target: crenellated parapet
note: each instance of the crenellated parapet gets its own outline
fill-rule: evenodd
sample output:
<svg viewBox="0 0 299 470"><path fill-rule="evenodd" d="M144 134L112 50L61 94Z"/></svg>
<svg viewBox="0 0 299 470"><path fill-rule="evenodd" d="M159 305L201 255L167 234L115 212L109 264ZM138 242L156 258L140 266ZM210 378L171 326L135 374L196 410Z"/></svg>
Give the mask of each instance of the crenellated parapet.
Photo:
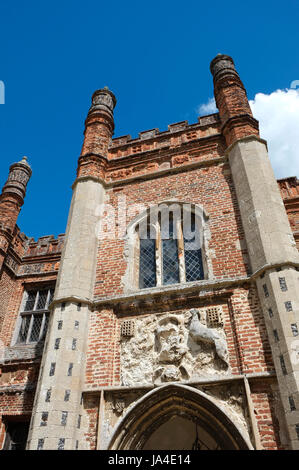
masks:
<svg viewBox="0 0 299 470"><path fill-rule="evenodd" d="M157 128L140 132L138 138L133 138L129 135L118 137L110 141L107 156L91 154L79 157L79 170L78 177L96 177L107 185L125 182L138 178L149 178L158 176L166 171L171 172L185 171L187 165L202 165L207 161L209 165L212 160L223 157L225 146L225 140L221 133L221 122L218 113L198 117L198 123L190 124L186 121L170 124L167 131L161 131Z"/></svg>
<svg viewBox="0 0 299 470"><path fill-rule="evenodd" d="M295 175L294 177L290 177L278 179L278 183L281 194L283 200L289 200L295 198L299 198L299 181L298 179Z"/></svg>
<svg viewBox="0 0 299 470"><path fill-rule="evenodd" d="M21 260L21 263L18 270L18 276L41 275L52 273L57 273L59 268L62 250L63 249L65 234L61 234L55 239L53 235L40 237L36 242L32 238L28 240L24 254Z"/></svg>
<svg viewBox="0 0 299 470"><path fill-rule="evenodd" d="M170 148L173 143L171 139L177 134L182 137L182 143L192 139L196 139L208 136L212 133L217 133L219 130L220 119L218 113L198 117L198 123L190 124L186 120L168 125L168 130L160 131L158 128L142 131L137 138L133 138L129 135L122 136L112 139L109 149L109 159L116 158L123 155L115 154L115 149L120 150L124 145L126 148L126 155L130 155L136 153L135 148L136 145L143 145L146 141L149 146L152 139L155 144L152 148L154 149L164 145L166 141Z"/></svg>
<svg viewBox="0 0 299 470"><path fill-rule="evenodd" d="M43 256L54 254L61 253L63 246L65 235L60 233L56 239L53 235L43 236L38 238L36 242L32 237L27 244L26 250L22 259L26 259L34 257Z"/></svg>
<svg viewBox="0 0 299 470"><path fill-rule="evenodd" d="M16 278L40 275L47 275L50 273L57 274L59 267L61 255L64 243L65 235L61 234L56 238L52 235L40 237L36 242L33 238L28 238L18 230L16 234L6 256L4 264L11 270Z"/></svg>

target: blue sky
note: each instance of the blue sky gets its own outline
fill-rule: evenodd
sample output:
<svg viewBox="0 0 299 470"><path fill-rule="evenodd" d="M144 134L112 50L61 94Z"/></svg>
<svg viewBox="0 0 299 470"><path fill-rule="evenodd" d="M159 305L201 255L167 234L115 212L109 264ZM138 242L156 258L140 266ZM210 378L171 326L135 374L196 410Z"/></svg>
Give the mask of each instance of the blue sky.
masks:
<svg viewBox="0 0 299 470"><path fill-rule="evenodd" d="M5 84L5 104L0 106L0 153L1 187L6 182L9 165L27 155L34 173L29 183L26 199L18 221L21 230L34 238L50 234L56 235L65 231L73 181L83 139L84 122L93 91L107 85L115 93L118 102L115 111L115 136L127 134L137 136L138 132L152 128L167 129L168 124L186 119L191 123L196 122L200 105L207 103L213 95L212 79L209 69L210 62L218 52L229 54L233 57L250 99L266 123L273 113L273 106L278 113L276 127L282 119L279 112L284 95L277 95L277 90L288 90L293 80L299 79L298 38L299 1L253 1L249 4L238 1L216 1L212 2L165 0L147 2L127 1L30 1L2 2L0 21L1 55L0 78ZM289 100L284 107L291 123L299 122L299 100L292 89L294 110L290 115ZM293 154L285 168L276 170L277 177L296 174ZM282 147L276 148L279 161ZM281 138L287 138L288 126ZM293 132L295 140L298 132L295 126ZM294 140L293 151L298 148ZM272 129L273 136L278 132Z"/></svg>

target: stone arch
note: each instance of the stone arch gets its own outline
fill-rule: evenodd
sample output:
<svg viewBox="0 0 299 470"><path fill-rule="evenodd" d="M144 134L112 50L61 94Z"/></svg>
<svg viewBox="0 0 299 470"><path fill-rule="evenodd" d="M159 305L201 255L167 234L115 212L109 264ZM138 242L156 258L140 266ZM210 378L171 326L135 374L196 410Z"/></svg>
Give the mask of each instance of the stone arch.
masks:
<svg viewBox="0 0 299 470"><path fill-rule="evenodd" d="M149 211L153 208L164 204L168 205L175 204L184 205L184 204L193 206L195 209L198 215L201 215L204 221L206 221L210 218L208 213L201 204L198 204L190 202L180 200L176 199L171 199L169 200L163 200L156 204L153 204L147 208L142 211L134 217L128 225L126 230L126 234L129 234L130 231L135 228L137 224L141 222L149 213Z"/></svg>
<svg viewBox="0 0 299 470"><path fill-rule="evenodd" d="M149 392L135 403L133 407L129 409L117 425L112 436L108 449L113 450L142 450L148 440L156 430L170 419L174 417L182 417L195 423L207 432L217 442L217 448L224 450L243 450L254 449L246 432L237 428L231 419L224 410L219 408L211 398L204 393L196 389L189 386L177 384L167 384Z"/></svg>

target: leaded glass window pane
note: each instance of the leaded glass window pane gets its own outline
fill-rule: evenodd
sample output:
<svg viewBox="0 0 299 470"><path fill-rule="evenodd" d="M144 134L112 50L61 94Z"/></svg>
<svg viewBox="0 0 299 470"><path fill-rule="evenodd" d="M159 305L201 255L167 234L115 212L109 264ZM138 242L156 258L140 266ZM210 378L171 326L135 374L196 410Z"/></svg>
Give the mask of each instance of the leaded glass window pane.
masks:
<svg viewBox="0 0 299 470"><path fill-rule="evenodd" d="M140 239L139 283L140 288L154 287L156 285L169 285L182 282L190 282L204 279L204 270L203 268L201 239L194 212L187 214L187 219L180 213L173 211L173 215L167 218L161 213L159 224L155 239L151 239L148 232L147 239L142 238L139 229ZM179 254L184 256L184 260L179 258ZM149 232L149 226L147 226L147 231Z"/></svg>
<svg viewBox="0 0 299 470"><path fill-rule="evenodd" d="M201 253L201 249L197 249L199 250L185 250L185 258L186 278L186 282L190 282L198 280L203 279L202 257Z"/></svg>
<svg viewBox="0 0 299 470"><path fill-rule="evenodd" d="M139 288L148 288L156 286L156 265L155 254L156 240L149 238L149 233L147 238L144 239L140 238L140 251L139 274Z"/></svg>
<svg viewBox="0 0 299 470"><path fill-rule="evenodd" d="M42 323L43 315L34 315L33 317L33 321L30 336L30 342L35 342L39 340L40 332Z"/></svg>
<svg viewBox="0 0 299 470"><path fill-rule="evenodd" d="M169 222L169 236L163 234L162 245L162 254L163 276L163 284L168 285L179 282L179 271L178 254L178 250L177 239L175 239L173 227L173 222L171 219Z"/></svg>
<svg viewBox="0 0 299 470"><path fill-rule="evenodd" d="M29 291L27 297L24 309L24 311L30 311L34 309L34 306L37 292L33 291Z"/></svg>
<svg viewBox="0 0 299 470"><path fill-rule="evenodd" d="M27 315L22 318L22 320L21 325L19 333L18 340L19 343L23 343L26 342L30 323L31 315Z"/></svg>
<svg viewBox="0 0 299 470"><path fill-rule="evenodd" d="M196 226L194 216L192 213L191 226L191 232L188 236L188 238L184 237L185 266L186 282L190 282L202 279L204 278L203 266L202 261L202 251L199 245L198 234L196 237L195 233ZM191 233L194 234L192 237Z"/></svg>
<svg viewBox="0 0 299 470"><path fill-rule="evenodd" d="M44 310L46 306L46 303L48 294L48 290L43 290L45 291L39 291L39 294L37 306L37 310Z"/></svg>

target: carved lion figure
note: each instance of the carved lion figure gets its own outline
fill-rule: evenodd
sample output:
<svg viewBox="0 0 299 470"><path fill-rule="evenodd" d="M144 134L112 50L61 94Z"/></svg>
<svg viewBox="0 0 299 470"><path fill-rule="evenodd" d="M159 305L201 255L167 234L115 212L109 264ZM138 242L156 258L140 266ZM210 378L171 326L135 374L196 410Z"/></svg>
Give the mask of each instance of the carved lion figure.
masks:
<svg viewBox="0 0 299 470"><path fill-rule="evenodd" d="M205 342L205 343L214 344L216 349L217 354L228 366L228 360L227 345L225 339L220 336L214 329L207 327L200 322L200 315L198 309L190 309L191 316L191 320L189 326L189 331L191 336L196 343Z"/></svg>

